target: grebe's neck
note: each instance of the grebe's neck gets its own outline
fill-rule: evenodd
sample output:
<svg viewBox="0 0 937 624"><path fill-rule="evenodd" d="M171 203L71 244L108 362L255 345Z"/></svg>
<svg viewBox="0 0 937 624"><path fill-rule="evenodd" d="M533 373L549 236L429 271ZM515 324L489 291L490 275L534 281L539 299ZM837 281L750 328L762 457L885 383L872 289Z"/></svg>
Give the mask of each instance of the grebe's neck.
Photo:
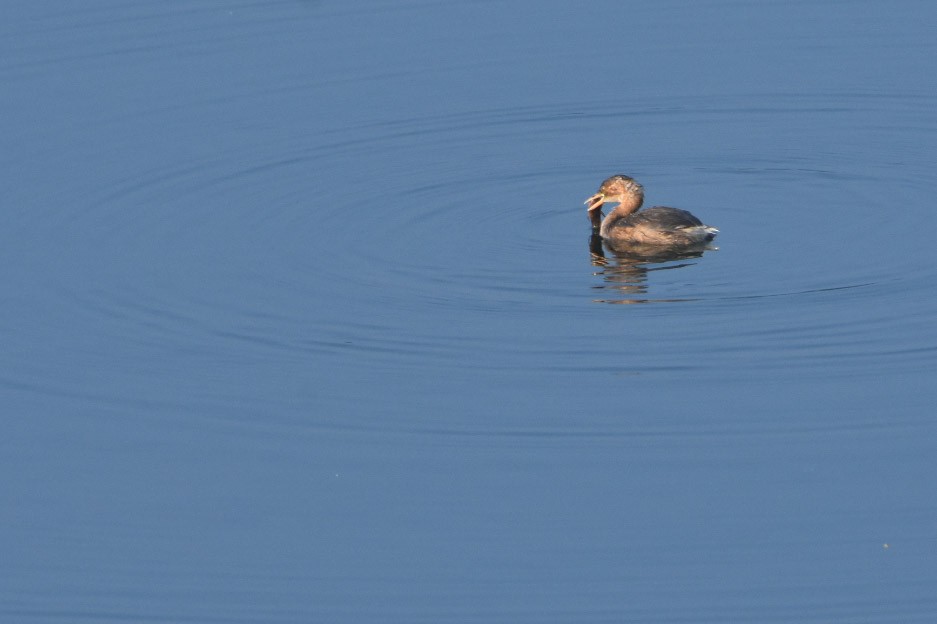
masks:
<svg viewBox="0 0 937 624"><path fill-rule="evenodd" d="M641 206L643 202L643 195L632 195L623 199L601 222L600 235L606 237L608 230L613 223L636 212Z"/></svg>

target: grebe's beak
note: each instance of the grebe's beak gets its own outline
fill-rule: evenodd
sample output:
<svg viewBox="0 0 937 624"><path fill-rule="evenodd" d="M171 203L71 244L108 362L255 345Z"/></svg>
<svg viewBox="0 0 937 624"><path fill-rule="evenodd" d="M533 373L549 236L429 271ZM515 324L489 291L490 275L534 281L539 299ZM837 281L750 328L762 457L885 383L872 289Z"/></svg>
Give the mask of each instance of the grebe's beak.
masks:
<svg viewBox="0 0 937 624"><path fill-rule="evenodd" d="M590 212L601 207L605 201L605 197L603 193L597 193L592 196L586 199L584 203L588 206L587 209Z"/></svg>

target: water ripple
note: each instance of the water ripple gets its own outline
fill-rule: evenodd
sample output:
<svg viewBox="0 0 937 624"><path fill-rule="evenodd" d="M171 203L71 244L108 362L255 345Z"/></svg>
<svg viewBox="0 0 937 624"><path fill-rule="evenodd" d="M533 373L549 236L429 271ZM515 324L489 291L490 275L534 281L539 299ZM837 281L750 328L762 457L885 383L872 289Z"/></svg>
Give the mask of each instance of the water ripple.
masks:
<svg viewBox="0 0 937 624"><path fill-rule="evenodd" d="M928 242L906 225L927 219L935 173L905 165L869 169L848 158L857 145L830 143L850 137L835 123L859 123L877 100L787 99L753 97L747 107L732 107L714 98L670 106L657 102L575 104L483 111L364 124L272 139L265 143L145 169L74 199L74 207L46 226L70 232L63 245L73 253L67 277L48 294L53 304L121 329L128 343L273 357L347 357L363 366L396 366L415 371L469 368L507 371L525 369L706 375L730 370L741 377L768 372L796 378L832 368L843 376L898 371L934 363L934 345L915 334L932 310L914 302L937 282L934 266L907 256L908 241ZM593 263L582 201L607 173L627 171L645 182L649 202L686 206L722 229L718 251L666 264L610 259L603 265ZM674 162L671 150L654 150L663 128L705 125L704 133L716 135L722 125L757 124L766 117L789 117L794 137L828 123L834 126L795 157L782 144L775 160L755 157L741 145L715 158L690 153ZM914 132L930 101L909 99L889 136ZM634 150L608 149L608 136L619 124L629 129ZM581 148L563 154L549 148L556 137ZM605 310L594 309L595 302L655 304ZM467 171L452 165L474 157L480 166ZM903 145L880 160L899 163ZM542 146L543 156L530 160L530 144ZM423 163L419 170L397 168L397 162ZM901 218L889 218L891 204L899 205ZM864 140L875 145L879 131L874 128ZM74 288L93 277L95 289ZM894 309L901 309L902 328L896 328Z"/></svg>

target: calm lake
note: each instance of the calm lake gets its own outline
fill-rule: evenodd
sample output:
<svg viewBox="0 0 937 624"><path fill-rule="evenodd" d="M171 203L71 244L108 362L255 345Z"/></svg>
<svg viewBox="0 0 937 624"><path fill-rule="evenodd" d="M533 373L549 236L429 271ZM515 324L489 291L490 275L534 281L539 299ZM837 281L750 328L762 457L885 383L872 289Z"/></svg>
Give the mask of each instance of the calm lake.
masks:
<svg viewBox="0 0 937 624"><path fill-rule="evenodd" d="M937 7L918 1L875 2L455 0L194 0L187 2L9 0L0 9L0 281L0 621L23 623L467 623L937 622L937 270L934 221L937 174ZM713 251L644 263L591 246L584 200L617 172L644 183L648 203L684 207L721 231Z"/></svg>

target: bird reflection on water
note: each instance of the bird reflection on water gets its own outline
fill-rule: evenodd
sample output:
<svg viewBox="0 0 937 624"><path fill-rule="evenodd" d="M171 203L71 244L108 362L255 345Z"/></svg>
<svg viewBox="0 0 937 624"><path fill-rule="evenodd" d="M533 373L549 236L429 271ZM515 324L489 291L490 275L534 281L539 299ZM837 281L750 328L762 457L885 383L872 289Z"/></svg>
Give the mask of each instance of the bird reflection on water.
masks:
<svg viewBox="0 0 937 624"><path fill-rule="evenodd" d="M604 283L594 288L608 290L625 298L603 298L594 300L601 303L630 304L666 302L695 301L695 298L654 298L640 297L648 293L648 274L657 271L677 269L693 265L691 260L700 259L705 251L716 248L709 245L691 249L676 250L630 249L617 249L602 238L596 232L590 236L589 245L592 265L597 268L592 274L603 277Z"/></svg>

